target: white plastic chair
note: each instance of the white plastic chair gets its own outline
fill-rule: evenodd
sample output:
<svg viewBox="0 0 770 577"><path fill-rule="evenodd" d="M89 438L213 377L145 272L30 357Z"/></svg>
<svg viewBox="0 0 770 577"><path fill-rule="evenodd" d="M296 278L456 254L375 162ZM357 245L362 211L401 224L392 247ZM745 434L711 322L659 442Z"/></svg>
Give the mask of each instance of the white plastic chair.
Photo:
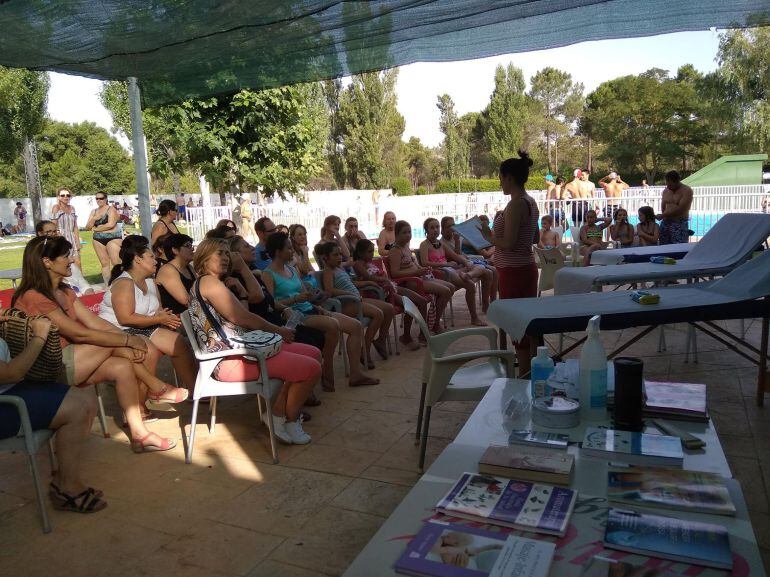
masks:
<svg viewBox="0 0 770 577"><path fill-rule="evenodd" d="M52 532L44 500L44 493L37 465L36 455L42 446L47 443L52 470L56 470L56 460L52 442L55 431L48 429L33 431L26 404L22 398L14 395L0 395L0 404L8 404L14 406L19 413L21 424L21 431L17 436L0 440L0 451L6 452L11 451L24 451L28 456L38 504L42 519L43 533Z"/></svg>
<svg viewBox="0 0 770 577"><path fill-rule="evenodd" d="M538 258L540 266L540 271L538 283L538 291L537 296L539 297L543 291L554 289L554 278L555 272L565 266L565 256L559 248L545 249L534 246L534 250Z"/></svg>
<svg viewBox="0 0 770 577"><path fill-rule="evenodd" d="M192 459L198 410L200 399L204 397L211 397L211 411L210 434L214 434L216 422L216 405L217 397L253 394L257 395L259 416L263 414L262 400L265 401L266 420L268 426L273 463L278 463L277 451L270 406L271 397L284 385L282 380L269 378L265 357L256 350L241 348L209 353L205 353L201 350L192 327L189 310L181 313L181 321L196 358L200 363L192 397L194 401L185 462L190 464ZM260 365L260 377L258 381L224 382L214 379L212 375L218 363L225 357L246 356L257 359Z"/></svg>
<svg viewBox="0 0 770 577"><path fill-rule="evenodd" d="M495 377L513 377L516 352L496 349L497 333L493 327L475 327L450 331L435 336L431 334L426 323L415 304L408 297L403 297L404 311L416 321L427 341L427 349L423 366L422 385L415 442L420 442L419 468L421 472L424 465L431 410L436 403L444 401L466 401L481 400ZM489 349L453 354L445 354L450 345L462 338L471 336L485 336L489 344ZM463 368L468 362L487 358L487 362Z"/></svg>

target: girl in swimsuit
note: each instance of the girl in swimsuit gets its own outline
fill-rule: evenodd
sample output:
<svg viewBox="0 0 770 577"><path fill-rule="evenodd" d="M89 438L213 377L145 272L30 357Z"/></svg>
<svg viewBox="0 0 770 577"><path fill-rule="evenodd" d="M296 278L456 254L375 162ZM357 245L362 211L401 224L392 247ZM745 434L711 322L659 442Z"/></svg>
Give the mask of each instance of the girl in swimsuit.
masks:
<svg viewBox="0 0 770 577"><path fill-rule="evenodd" d="M628 221L628 215L626 210L622 208L618 208L615 212L615 224L610 226L610 235L612 240L620 242L622 248L627 248L632 246L634 241L634 228Z"/></svg>
<svg viewBox="0 0 770 577"><path fill-rule="evenodd" d="M120 264L121 260L119 255L122 242L122 231L119 225L119 215L115 207L108 203L106 193L98 192L95 196L97 207L90 214L86 229L93 231L94 250L101 265L102 276L106 286L109 282L111 267Z"/></svg>
<svg viewBox="0 0 770 577"><path fill-rule="evenodd" d="M151 242L154 247L157 238L165 234L179 234L179 231L174 222L177 216L177 206L175 202L167 199L160 203L156 212L159 216L158 220L153 226L151 233Z"/></svg>
<svg viewBox="0 0 770 577"><path fill-rule="evenodd" d="M383 216L383 220L382 222L383 228L378 237L377 244L379 254L383 257L387 257L390 250L395 242L395 233L396 215L391 211L387 211Z"/></svg>
<svg viewBox="0 0 770 577"><path fill-rule="evenodd" d="M638 209L639 223L637 226L637 233L639 240L640 246L653 246L658 245L659 237L659 226L655 220L655 213L653 208L649 206L644 206Z"/></svg>
<svg viewBox="0 0 770 577"><path fill-rule="evenodd" d="M602 218L600 223L595 210L589 210L585 212L586 224L581 227L579 236L581 244L580 253L583 257L583 266L589 266L591 255L594 251L606 248L606 244L602 239L604 229L610 226L612 219L609 217Z"/></svg>
<svg viewBox="0 0 770 577"><path fill-rule="evenodd" d="M469 274L469 266L464 265L462 261L468 262L462 257L458 256L454 250L439 240L440 224L436 218L429 218L424 221L423 227L426 234L426 240L421 243L419 248L420 262L426 266L443 275L445 280L435 282L445 282L455 289L465 288L466 302L471 318L471 324L478 326L484 325L478 317L476 310L476 296L475 283Z"/></svg>

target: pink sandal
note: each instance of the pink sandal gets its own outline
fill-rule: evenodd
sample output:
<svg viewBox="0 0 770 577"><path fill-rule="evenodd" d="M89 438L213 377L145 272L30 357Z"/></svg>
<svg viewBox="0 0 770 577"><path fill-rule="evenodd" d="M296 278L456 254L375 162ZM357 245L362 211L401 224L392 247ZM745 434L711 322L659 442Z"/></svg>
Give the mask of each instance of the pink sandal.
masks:
<svg viewBox="0 0 770 577"><path fill-rule="evenodd" d="M147 396L148 399L156 403L169 403L174 404L182 402L188 398L189 394L189 390L179 387L174 387L167 384L160 392L148 391Z"/></svg>
<svg viewBox="0 0 770 577"><path fill-rule="evenodd" d="M136 453L168 451L176 446L176 441L169 438L162 438L155 433L151 432L139 439L131 441L131 450ZM161 439L161 445L146 444L145 442L153 435Z"/></svg>

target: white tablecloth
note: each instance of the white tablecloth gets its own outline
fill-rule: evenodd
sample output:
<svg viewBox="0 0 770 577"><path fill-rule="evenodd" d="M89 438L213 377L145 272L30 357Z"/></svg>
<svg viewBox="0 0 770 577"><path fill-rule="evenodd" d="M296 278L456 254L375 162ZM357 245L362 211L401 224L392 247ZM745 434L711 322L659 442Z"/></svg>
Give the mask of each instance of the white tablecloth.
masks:
<svg viewBox="0 0 770 577"><path fill-rule="evenodd" d="M656 256L661 256L680 255L679 258L690 251L695 245L695 243L678 243L669 245L643 246L620 249L616 249L602 250L592 253L590 263L592 265L603 265L601 266L620 264L624 262L638 262L641 260L649 260L649 257Z"/></svg>

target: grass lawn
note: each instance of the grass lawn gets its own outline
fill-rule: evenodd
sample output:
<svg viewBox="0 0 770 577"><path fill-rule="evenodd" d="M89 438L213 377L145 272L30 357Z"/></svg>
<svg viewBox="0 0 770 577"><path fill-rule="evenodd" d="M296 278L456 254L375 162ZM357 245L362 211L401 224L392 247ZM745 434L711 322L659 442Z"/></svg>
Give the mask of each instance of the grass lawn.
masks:
<svg viewBox="0 0 770 577"><path fill-rule="evenodd" d="M96 256L93 246L92 233L88 231L80 231L80 238L87 243L81 245L81 250L82 272L89 283L103 283L101 272L101 266ZM0 270L16 269L22 267L22 258L24 247L26 243L20 239L19 243L14 243L9 237L5 237L5 239L0 245ZM12 288L12 284L10 280L0 280L0 289ZM126 232L132 234L138 232L127 228Z"/></svg>

